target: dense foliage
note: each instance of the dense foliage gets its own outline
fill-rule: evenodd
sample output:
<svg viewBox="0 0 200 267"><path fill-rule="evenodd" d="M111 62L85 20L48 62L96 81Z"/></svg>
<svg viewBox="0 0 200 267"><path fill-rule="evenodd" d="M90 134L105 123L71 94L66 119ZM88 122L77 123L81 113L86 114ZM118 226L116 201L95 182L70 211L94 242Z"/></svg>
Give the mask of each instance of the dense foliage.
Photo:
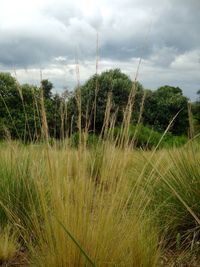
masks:
<svg viewBox="0 0 200 267"><path fill-rule="evenodd" d="M197 98L195 102L194 102L192 106L193 120L194 125L195 129L195 132L198 133L200 129L200 90L198 90L197 93Z"/></svg>
<svg viewBox="0 0 200 267"><path fill-rule="evenodd" d="M183 95L182 91L179 87L165 86L161 87L156 90L147 90L138 82L132 82L128 76L123 73L118 69L106 71L99 75L95 75L78 88L76 88L70 94L67 90L61 95L53 94L53 84L47 80L43 80L40 87L27 84L20 85L9 73L0 73L0 138L10 135L13 138L19 138L26 141L33 140L37 140L41 138L42 113L45 109L49 136L53 138L63 138L78 130L77 122L79 110L78 105L80 105L81 115L81 127L84 129L87 125L87 130L90 132L100 133L105 119L105 114L108 110L109 104L109 116L115 118L115 126L120 127L124 119L124 115L131 93L133 97L131 124L135 125L139 122L150 128L162 133L167 127L172 119L178 114L170 130L171 134L178 135L187 135L189 126L188 119L188 99ZM199 99L192 105L192 111L194 115L195 130L200 123L200 102ZM79 96L82 101L77 101ZM44 104L44 109L40 106Z"/></svg>

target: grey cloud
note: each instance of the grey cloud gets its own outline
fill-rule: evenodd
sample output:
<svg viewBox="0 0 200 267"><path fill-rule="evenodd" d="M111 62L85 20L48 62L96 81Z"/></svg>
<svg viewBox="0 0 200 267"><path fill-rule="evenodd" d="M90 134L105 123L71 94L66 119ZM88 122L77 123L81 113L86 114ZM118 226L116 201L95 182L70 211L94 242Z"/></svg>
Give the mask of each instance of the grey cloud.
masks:
<svg viewBox="0 0 200 267"><path fill-rule="evenodd" d="M0 42L0 59L1 63L7 65L14 64L30 66L37 64L47 64L55 57L64 56L72 59L75 55L78 46L79 57L88 59L95 55L95 33L97 28L100 32L101 57L105 58L114 59L129 59L133 57L137 57L150 58L154 56L156 46L160 51L165 47L169 51L176 50L178 54L197 48L200 42L200 35L197 34L200 21L198 14L200 4L198 0L186 1L179 0L175 2L171 0L161 2L157 0L151 1L138 1L126 0L125 2L117 1L105 2L111 10L109 17L105 17L102 13L101 6L93 11L92 15L85 17L77 5L69 2L61 1L54 5L48 6L43 10L40 25L34 26L34 22L28 33L26 28L21 28L19 32L2 33L1 31L4 42ZM156 63L166 65L163 59ZM170 55L169 58L173 59L173 55ZM147 34L147 42L144 42ZM44 25L42 19L46 20ZM148 29L152 23L150 31Z"/></svg>
<svg viewBox="0 0 200 267"><path fill-rule="evenodd" d="M110 62L125 62L130 63L132 59L141 57L151 65L151 71L163 70L161 79L165 80L165 78L171 81L165 73L171 73L171 68L174 72L173 80L180 79L180 84L184 84L184 75L180 74L182 56L193 53L200 50L200 36L199 32L200 18L199 14L200 6L200 0L162 0L164 1L156 0L100 0L91 12L85 14L77 2L61 0L52 0L47 2L39 12L38 21L37 19L26 25L25 23L19 26L6 27L6 20L0 28L0 64L4 67L16 66L17 68L46 67L50 64L54 64L60 66L71 64L76 56L80 59L80 63L84 66L84 61L94 61L96 50L96 32L98 29L99 35L100 59ZM196 71L198 64L193 64L198 54L188 57L184 57L184 63L190 70L191 79L194 79L194 88L198 83L196 74L192 74L192 70ZM74 69L69 69L69 75L74 74ZM7 20L11 19L8 14Z"/></svg>
<svg viewBox="0 0 200 267"><path fill-rule="evenodd" d="M147 44L145 44L144 37L149 27L147 18L146 23L138 23L139 32L132 27L130 27L132 21L134 25L134 18L130 18L131 11L134 11L134 5L130 8L128 13L124 16L126 20L130 20L130 26L128 23L124 24L123 21L118 26L122 28L115 30L112 24L110 31L111 38L108 37L102 50L107 55L109 54L113 58L121 56L120 57L130 58L132 56L141 56L141 49L133 49L135 48L144 46L145 48L142 52L142 56L145 58L150 58L156 52L154 47L157 47L158 51L164 47L169 50L176 50L177 55L196 48L199 47L200 41L199 27L200 23L200 17L198 14L200 8L198 9L199 4L192 6L193 2L195 3L200 1L192 1L192 3L187 2L173 1L153 1L162 6L163 2L169 5L163 5L163 10L160 6L159 8L153 7L149 15L149 24L152 23L150 31L147 34ZM170 53L169 57L173 60L173 56ZM162 59L159 63L162 64ZM119 39L119 45L117 43ZM122 49L124 47L127 49Z"/></svg>
<svg viewBox="0 0 200 267"><path fill-rule="evenodd" d="M65 56L69 59L74 59L76 52L81 59L85 54L86 58L96 49L91 42L95 40L95 31L86 23L75 18L74 18L69 21L69 27L59 23L56 23L54 27L51 28L52 22L49 25L50 28L45 28L48 27L48 24L43 26L45 27L29 29L28 28L29 32L21 30L19 33L11 32L1 34L4 42L0 41L0 63L6 66L12 65L32 67L33 65L38 66L48 64L53 58L61 56Z"/></svg>

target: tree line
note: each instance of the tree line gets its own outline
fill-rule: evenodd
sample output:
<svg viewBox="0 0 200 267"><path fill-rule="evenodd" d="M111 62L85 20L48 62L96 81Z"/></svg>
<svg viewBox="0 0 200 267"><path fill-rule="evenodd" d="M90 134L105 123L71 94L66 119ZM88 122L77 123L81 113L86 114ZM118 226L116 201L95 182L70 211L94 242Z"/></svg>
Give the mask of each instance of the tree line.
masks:
<svg viewBox="0 0 200 267"><path fill-rule="evenodd" d="M170 132L174 135L188 135L189 126L188 99L179 87L174 87L166 85L154 90L145 89L139 82L134 82L125 74L118 69L114 69L103 72L98 75L94 75L82 85L78 86L71 92L66 90L61 94L53 93L53 84L48 80L42 80L40 86L36 86L29 84L21 84L9 73L0 73L0 140L8 136L14 139L21 139L27 141L33 141L40 140L43 134L44 115L46 119L46 126L48 129L48 135L53 138L64 138L78 131L79 128L86 129L91 133L100 134L101 130L105 123L105 114L109 115L109 119L113 118L116 127L120 127L123 122L125 113L130 96L132 93L133 102L130 121L133 126L139 122L160 132L164 132L171 120L177 115L172 126L170 128ZM192 121L196 132L199 128L200 122L200 91L197 92L198 97L197 101L191 104Z"/></svg>

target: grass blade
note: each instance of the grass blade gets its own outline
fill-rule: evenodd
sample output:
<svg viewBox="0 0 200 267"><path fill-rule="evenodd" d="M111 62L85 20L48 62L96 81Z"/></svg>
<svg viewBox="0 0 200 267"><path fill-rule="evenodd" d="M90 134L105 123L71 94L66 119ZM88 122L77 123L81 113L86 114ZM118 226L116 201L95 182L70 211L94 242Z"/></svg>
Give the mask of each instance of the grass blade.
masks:
<svg viewBox="0 0 200 267"><path fill-rule="evenodd" d="M56 217L57 222L58 222L65 232L71 239L79 249L81 252L85 257L91 265L91 266L96 267L96 264L95 263L91 258L85 251L81 246L79 243L70 232L61 221L59 221Z"/></svg>

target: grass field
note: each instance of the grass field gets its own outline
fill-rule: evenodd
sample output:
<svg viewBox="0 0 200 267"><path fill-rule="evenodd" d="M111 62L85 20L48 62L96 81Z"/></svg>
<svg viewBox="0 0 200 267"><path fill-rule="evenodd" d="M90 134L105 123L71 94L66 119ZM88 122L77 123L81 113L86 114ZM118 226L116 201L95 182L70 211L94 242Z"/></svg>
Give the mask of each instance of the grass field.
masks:
<svg viewBox="0 0 200 267"><path fill-rule="evenodd" d="M56 143L52 146L44 144L36 144L25 146L12 140L0 144L0 261L3 266L34 266L38 267L73 266L133 266L137 267L166 266L199 266L200 208L200 150L198 144L192 143L180 148L162 149L155 151L132 150L128 147L121 149L110 142L102 142L89 149L82 147L75 149L64 143Z"/></svg>

